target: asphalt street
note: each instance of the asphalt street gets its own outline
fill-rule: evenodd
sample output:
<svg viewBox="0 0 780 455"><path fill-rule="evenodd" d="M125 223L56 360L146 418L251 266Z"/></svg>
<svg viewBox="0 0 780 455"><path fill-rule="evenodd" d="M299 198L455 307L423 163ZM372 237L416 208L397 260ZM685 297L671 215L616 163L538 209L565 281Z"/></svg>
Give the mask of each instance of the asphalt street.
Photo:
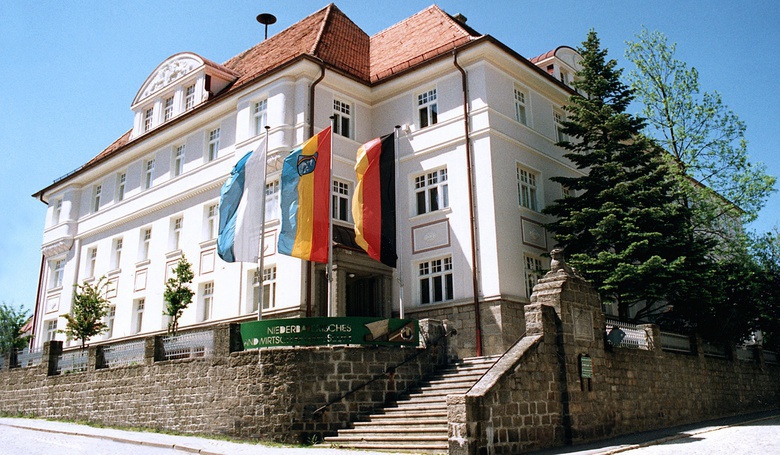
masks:
<svg viewBox="0 0 780 455"><path fill-rule="evenodd" d="M61 455L145 455L195 453L207 455L329 455L345 454L356 455L381 455L377 452L342 450L332 448L307 448L271 446L194 437L93 427L71 423L36 419L0 418L0 454ZM705 455L780 454L780 411L749 414L678 427L633 434L595 443L538 452L537 455L573 454L580 455L608 455L620 453L630 455Z"/></svg>

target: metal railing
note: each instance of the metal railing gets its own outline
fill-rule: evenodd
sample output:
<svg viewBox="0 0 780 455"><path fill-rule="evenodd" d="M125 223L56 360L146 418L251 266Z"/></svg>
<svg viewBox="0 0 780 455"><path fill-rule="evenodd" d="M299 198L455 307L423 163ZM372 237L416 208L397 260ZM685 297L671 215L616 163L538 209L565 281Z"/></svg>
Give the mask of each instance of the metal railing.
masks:
<svg viewBox="0 0 780 455"><path fill-rule="evenodd" d="M140 365L144 363L145 353L145 340L133 341L108 345L103 348L105 367L112 368L135 365Z"/></svg>
<svg viewBox="0 0 780 455"><path fill-rule="evenodd" d="M743 361L752 361L756 360L755 352L755 348L752 346L736 346L735 351L736 359Z"/></svg>
<svg viewBox="0 0 780 455"><path fill-rule="evenodd" d="M214 352L214 332L210 330L204 331L191 332L180 335L163 337L163 348L165 355L165 360L212 357Z"/></svg>
<svg viewBox="0 0 780 455"><path fill-rule="evenodd" d="M765 364L779 365L778 358L778 354L776 353L777 352L764 350L763 352L764 360Z"/></svg>
<svg viewBox="0 0 780 455"><path fill-rule="evenodd" d="M80 350L67 353L64 353L57 358L57 366L55 371L59 374L70 373L75 373L86 372L89 358L88 351L84 350Z"/></svg>
<svg viewBox="0 0 780 455"><path fill-rule="evenodd" d="M666 351L689 353L695 352L692 346L691 338L689 335L685 335L667 332L660 332L661 344L662 349Z"/></svg>
<svg viewBox="0 0 780 455"><path fill-rule="evenodd" d="M31 350L28 348L26 348L21 351L17 351L17 365L22 368L31 367L35 367L41 364L42 358L42 350Z"/></svg>
<svg viewBox="0 0 780 455"><path fill-rule="evenodd" d="M726 344L715 344L704 342L702 346L704 355L710 357L720 358L727 359L729 356L729 351L725 345Z"/></svg>
<svg viewBox="0 0 780 455"><path fill-rule="evenodd" d="M651 337L647 332L646 328L633 324L611 319L605 319L605 328L607 335L607 341L614 347L628 348L646 350L652 350L652 344Z"/></svg>

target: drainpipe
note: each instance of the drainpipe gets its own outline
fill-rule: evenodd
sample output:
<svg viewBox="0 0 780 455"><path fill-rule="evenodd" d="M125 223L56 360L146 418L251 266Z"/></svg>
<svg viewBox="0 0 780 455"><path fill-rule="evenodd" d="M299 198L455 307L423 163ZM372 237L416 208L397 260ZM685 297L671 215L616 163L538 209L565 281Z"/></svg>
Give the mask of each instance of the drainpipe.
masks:
<svg viewBox="0 0 780 455"><path fill-rule="evenodd" d="M476 223L474 207L472 151L470 145L470 130L468 100L467 81L467 75L464 69L458 64L457 57L457 47L453 51L453 62L456 68L460 71L462 80L463 106L467 175L471 244L472 272L473 300L475 314L476 356L482 356L482 342L479 297L478 270L476 236Z"/></svg>
<svg viewBox="0 0 780 455"><path fill-rule="evenodd" d="M308 138L314 137L314 124L315 102L315 87L325 78L325 62L321 59L315 58L319 61L321 69L321 75L311 84L309 92L309 130ZM307 261L306 266L306 293L305 297L306 307L306 317L311 317L312 315L311 301L312 287L312 265L310 261Z"/></svg>
<svg viewBox="0 0 780 455"><path fill-rule="evenodd" d="M41 300L42 288L43 290L42 282L44 274L45 266L45 257L42 253L41 258L41 262L39 272L39 279L34 310L32 317L31 328L32 326L32 335L29 341L28 346L29 349L32 350L34 345L36 332L36 325L38 321L38 317L37 317L40 305Z"/></svg>

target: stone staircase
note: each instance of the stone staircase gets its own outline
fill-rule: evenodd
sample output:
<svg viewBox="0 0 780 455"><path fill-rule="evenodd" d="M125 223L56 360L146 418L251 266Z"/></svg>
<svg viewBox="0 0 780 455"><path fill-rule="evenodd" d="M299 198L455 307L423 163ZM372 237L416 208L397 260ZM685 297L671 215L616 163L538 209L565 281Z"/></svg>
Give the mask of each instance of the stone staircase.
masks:
<svg viewBox="0 0 780 455"><path fill-rule="evenodd" d="M394 406L384 408L380 413L370 415L367 421L353 423L353 428L338 431L338 436L324 438L323 447L336 447L356 449L401 452L428 453L448 453L448 432L446 398L449 394L462 394L469 390L496 361L499 356L466 358L442 368L427 380L419 384L416 390L400 398Z"/></svg>

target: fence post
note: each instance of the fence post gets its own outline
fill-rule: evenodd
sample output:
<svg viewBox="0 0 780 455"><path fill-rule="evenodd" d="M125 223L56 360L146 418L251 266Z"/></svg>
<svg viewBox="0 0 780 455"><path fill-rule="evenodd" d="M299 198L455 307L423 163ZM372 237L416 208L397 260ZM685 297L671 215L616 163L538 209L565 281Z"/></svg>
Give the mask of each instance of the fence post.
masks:
<svg viewBox="0 0 780 455"><path fill-rule="evenodd" d="M2 370L7 370L11 369L13 365L11 364L12 360L12 354L15 350L13 348L3 354L3 358L4 362L3 363Z"/></svg>
<svg viewBox="0 0 780 455"><path fill-rule="evenodd" d="M144 340L145 344L144 349L144 364L148 366L153 366L154 362L163 360L165 359L162 336L158 336L146 337Z"/></svg>
<svg viewBox="0 0 780 455"><path fill-rule="evenodd" d="M104 350L104 346L99 346L89 347L88 371L93 371L106 368Z"/></svg>
<svg viewBox="0 0 780 455"><path fill-rule="evenodd" d="M233 332L233 326L238 324L220 324L213 327L214 342L214 356L217 358L221 358L228 357L232 349L232 345L231 340Z"/></svg>

